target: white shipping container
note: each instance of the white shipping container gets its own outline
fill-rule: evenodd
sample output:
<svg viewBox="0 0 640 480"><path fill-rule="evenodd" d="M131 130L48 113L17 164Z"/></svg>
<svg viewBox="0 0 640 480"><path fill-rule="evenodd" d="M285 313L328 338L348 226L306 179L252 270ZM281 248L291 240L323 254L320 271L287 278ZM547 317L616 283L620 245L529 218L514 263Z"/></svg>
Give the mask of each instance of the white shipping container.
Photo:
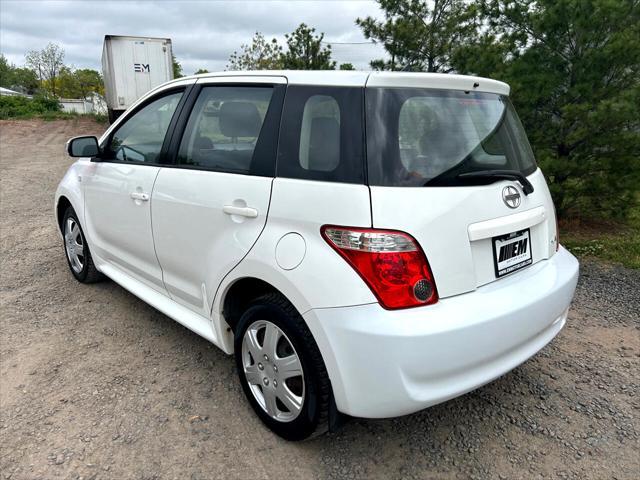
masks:
<svg viewBox="0 0 640 480"><path fill-rule="evenodd" d="M153 88L161 84L173 79L172 49L171 40L167 38L157 38L105 35L102 57L102 63L106 101L111 122L139 98Z"/></svg>

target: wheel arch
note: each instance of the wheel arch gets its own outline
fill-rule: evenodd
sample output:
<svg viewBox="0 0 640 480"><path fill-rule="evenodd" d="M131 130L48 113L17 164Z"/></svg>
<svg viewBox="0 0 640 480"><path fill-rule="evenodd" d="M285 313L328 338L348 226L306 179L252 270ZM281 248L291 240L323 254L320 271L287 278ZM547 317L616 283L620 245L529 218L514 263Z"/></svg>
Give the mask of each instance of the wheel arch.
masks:
<svg viewBox="0 0 640 480"><path fill-rule="evenodd" d="M63 225L62 225L64 218L65 213L69 207L73 207L71 202L66 196L62 195L58 198L56 209L56 218L58 227L61 233L63 230Z"/></svg>
<svg viewBox="0 0 640 480"><path fill-rule="evenodd" d="M234 352L234 331L241 316L252 301L261 296L272 292L277 293L291 303L298 313L303 316L308 307L299 301L299 292L285 282L278 282L276 278L266 278L253 274L254 271L237 272L232 278L228 277L224 280L217 293L212 308L212 318L214 322L214 329L218 332L220 340L220 347L226 352L230 354Z"/></svg>
<svg viewBox="0 0 640 480"><path fill-rule="evenodd" d="M55 193L54 208L54 213L59 232L62 233L61 226L65 211L70 206L73 208L81 224L84 225L84 207L81 184L81 177L86 167L86 161L80 160L71 165L60 182Z"/></svg>
<svg viewBox="0 0 640 480"><path fill-rule="evenodd" d="M328 351L324 336L307 321L305 314L309 309L300 308L300 302L296 302L294 298L301 293L292 285L285 285L283 289L273 285L279 282L270 282L254 276L240 276L226 282L217 300L218 305L213 308L217 308L220 330L227 333L222 339L220 346L229 354L233 354L235 350L234 345L234 334L240 318L250 303L255 299L269 293L276 293L286 299L299 314L301 321L307 326L309 334L318 348L320 358L327 369L330 385L333 385L332 376L336 378L336 371L332 372L326 367L327 363L325 356L328 352L332 355L330 347ZM338 411L332 391L329 401L330 403L327 421L328 430L335 431L347 418Z"/></svg>
<svg viewBox="0 0 640 480"><path fill-rule="evenodd" d="M220 299L220 313L224 321L231 330L234 331L242 314L243 314L249 304L257 298L269 293L276 293L282 296L291 302L282 291L277 288L270 283L257 277L241 277L232 281L225 289Z"/></svg>

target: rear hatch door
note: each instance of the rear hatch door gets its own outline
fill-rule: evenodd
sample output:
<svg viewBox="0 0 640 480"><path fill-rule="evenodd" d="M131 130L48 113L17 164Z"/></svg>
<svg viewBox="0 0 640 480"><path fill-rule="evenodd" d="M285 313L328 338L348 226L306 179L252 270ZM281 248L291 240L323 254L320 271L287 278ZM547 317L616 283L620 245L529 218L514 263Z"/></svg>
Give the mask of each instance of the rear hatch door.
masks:
<svg viewBox="0 0 640 480"><path fill-rule="evenodd" d="M548 189L541 171L536 167L532 152L521 125L506 95L499 92L475 92L442 89L367 87L366 92L367 148L368 171L371 194L373 227L400 230L411 234L421 245L429 261L440 297L447 297L471 291L482 285L515 275L519 271L553 255L556 241L555 215ZM504 178L510 172L513 178Z"/></svg>

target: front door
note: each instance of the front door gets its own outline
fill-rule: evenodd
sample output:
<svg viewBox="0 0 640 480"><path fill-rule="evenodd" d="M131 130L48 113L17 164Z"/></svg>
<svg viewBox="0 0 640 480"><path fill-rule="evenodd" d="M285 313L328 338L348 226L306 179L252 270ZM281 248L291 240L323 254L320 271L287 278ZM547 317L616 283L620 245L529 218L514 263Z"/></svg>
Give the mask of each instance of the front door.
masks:
<svg viewBox="0 0 640 480"><path fill-rule="evenodd" d="M155 254L151 226L151 214L150 201L154 183L160 171L165 138L169 125L184 92L178 89L155 97L131 115L111 133L103 148L102 158L92 163L92 172L83 178L85 193L85 215L86 231L96 256L127 274L159 291L164 291L162 273Z"/></svg>
<svg viewBox="0 0 640 480"><path fill-rule="evenodd" d="M274 173L279 120L284 93L284 77L253 77L250 84L231 84L229 79L203 79L201 88L181 138L175 141L176 151L174 168L163 168L157 177L151 201L153 233L158 259L163 271L165 286L174 300L208 318L216 290L225 275L239 263L256 241L266 222Z"/></svg>

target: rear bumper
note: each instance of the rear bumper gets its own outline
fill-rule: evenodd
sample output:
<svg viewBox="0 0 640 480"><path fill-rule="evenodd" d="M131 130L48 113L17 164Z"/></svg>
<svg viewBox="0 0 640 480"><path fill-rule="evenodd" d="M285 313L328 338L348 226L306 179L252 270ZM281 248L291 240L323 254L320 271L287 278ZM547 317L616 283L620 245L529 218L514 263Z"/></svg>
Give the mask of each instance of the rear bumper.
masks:
<svg viewBox="0 0 640 480"><path fill-rule="evenodd" d="M309 310L304 316L319 346L329 373L338 409L346 414L368 418L381 418L408 414L461 395L493 380L514 368L532 356L552 340L564 325L578 278L578 261L562 247L551 259L542 261L522 271L463 295L442 299L435 305L399 311L386 311L378 304Z"/></svg>

